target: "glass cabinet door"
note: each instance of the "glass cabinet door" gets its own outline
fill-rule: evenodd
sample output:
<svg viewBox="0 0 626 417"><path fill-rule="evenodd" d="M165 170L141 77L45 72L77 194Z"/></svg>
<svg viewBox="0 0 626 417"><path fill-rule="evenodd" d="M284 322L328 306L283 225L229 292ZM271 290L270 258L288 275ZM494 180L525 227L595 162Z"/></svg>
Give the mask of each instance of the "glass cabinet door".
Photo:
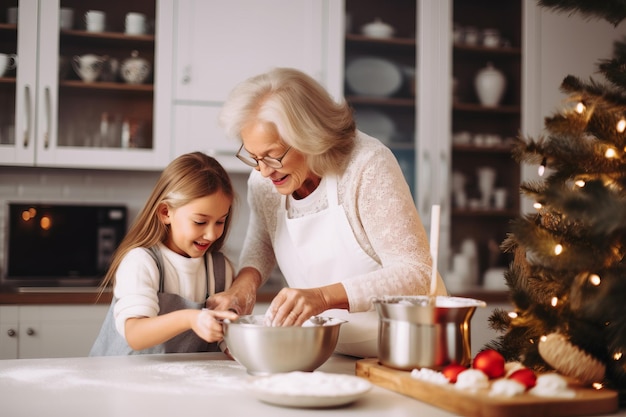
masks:
<svg viewBox="0 0 626 417"><path fill-rule="evenodd" d="M16 76L19 59L17 55L17 33L18 13L17 0L8 1L2 0L0 3L0 157L6 153L10 158L17 160L16 149L16 130L15 126L16 104ZM26 66L29 60L25 56Z"/></svg>
<svg viewBox="0 0 626 417"><path fill-rule="evenodd" d="M156 0L116 1L104 2L93 0L30 0L12 1L0 0L0 6L6 11L17 6L18 23L0 23L0 53L4 50L18 55L18 68L0 79L0 100L11 112L1 112L0 125L8 138L0 137L0 163L22 165L104 168L160 167L168 161L167 144L156 144L154 137L154 103L156 10L158 6Z"/></svg>

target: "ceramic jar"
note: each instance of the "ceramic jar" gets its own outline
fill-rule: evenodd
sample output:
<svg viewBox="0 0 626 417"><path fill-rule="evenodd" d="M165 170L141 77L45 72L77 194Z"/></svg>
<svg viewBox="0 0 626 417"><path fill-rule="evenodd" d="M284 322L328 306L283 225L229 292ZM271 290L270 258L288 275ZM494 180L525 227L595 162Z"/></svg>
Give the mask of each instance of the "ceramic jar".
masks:
<svg viewBox="0 0 626 417"><path fill-rule="evenodd" d="M151 64L146 59L139 57L138 51L133 51L130 58L125 59L122 63L120 69L120 75L124 81L130 84L142 84L147 80L151 73L152 69Z"/></svg>
<svg viewBox="0 0 626 417"><path fill-rule="evenodd" d="M498 106L505 92L507 80L503 73L492 65L490 61L485 67L478 71L474 79L475 89L479 100L482 105L488 107L493 107Z"/></svg>

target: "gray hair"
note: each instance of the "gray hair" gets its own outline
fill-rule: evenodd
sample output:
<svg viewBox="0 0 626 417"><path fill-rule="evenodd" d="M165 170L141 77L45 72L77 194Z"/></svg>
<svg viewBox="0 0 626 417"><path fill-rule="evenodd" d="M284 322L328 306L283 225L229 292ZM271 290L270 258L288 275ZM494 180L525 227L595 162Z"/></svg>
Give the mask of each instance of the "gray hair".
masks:
<svg viewBox="0 0 626 417"><path fill-rule="evenodd" d="M309 169L317 175L322 176L327 173L338 173L342 171L354 146L356 130L352 109L345 101L337 102L331 96L318 82L308 75L298 70L290 68L276 68L267 72L250 78L237 85L231 92L220 113L219 122L229 137L241 140L241 130L252 121L273 124L282 140L288 145L305 155Z"/></svg>

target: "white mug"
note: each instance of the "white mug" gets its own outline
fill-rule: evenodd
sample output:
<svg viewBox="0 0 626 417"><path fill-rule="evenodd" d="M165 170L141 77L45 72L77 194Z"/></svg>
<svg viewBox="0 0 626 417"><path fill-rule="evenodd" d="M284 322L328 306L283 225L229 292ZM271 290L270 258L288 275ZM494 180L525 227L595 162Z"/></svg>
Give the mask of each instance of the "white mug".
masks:
<svg viewBox="0 0 626 417"><path fill-rule="evenodd" d="M74 21L74 13L73 9L69 8L61 8L59 14L59 24L60 28L65 30L69 30L73 29Z"/></svg>
<svg viewBox="0 0 626 417"><path fill-rule="evenodd" d="M10 24L17 24L18 22L18 8L16 7L11 7L7 8L7 23Z"/></svg>
<svg viewBox="0 0 626 417"><path fill-rule="evenodd" d="M80 56L74 56L71 62L76 73L83 81L88 83L96 81L102 72L104 62L106 61L106 57L93 54L87 54Z"/></svg>
<svg viewBox="0 0 626 417"><path fill-rule="evenodd" d="M13 54L4 54L0 53L0 77L4 76L4 75L7 70L11 70L17 67L17 55Z"/></svg>
<svg viewBox="0 0 626 417"><path fill-rule="evenodd" d="M85 13L85 18L86 30L90 32L103 32L105 29L106 16L105 12L96 10L90 10Z"/></svg>
<svg viewBox="0 0 626 417"><path fill-rule="evenodd" d="M146 26L147 20L146 15L141 13L131 12L126 14L125 23L125 33L131 35L140 35L146 33Z"/></svg>

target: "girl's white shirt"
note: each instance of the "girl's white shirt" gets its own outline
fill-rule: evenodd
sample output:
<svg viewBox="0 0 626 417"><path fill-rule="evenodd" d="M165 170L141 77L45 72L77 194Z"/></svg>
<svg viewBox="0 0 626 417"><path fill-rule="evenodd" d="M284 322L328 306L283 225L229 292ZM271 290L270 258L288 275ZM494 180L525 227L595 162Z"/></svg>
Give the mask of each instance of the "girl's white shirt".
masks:
<svg viewBox="0 0 626 417"><path fill-rule="evenodd" d="M117 298L114 312L116 328L124 337L124 325L127 318L146 317L156 317L159 312L159 307L157 294L159 289L159 271L151 255L143 248L135 248L128 252L121 262L117 271L113 295ZM200 303L204 301L207 293L205 266L204 258L187 258L169 249L164 244L159 244L163 259L164 275L164 292L178 295L194 302ZM210 255L207 260L209 268L209 294L213 294L215 280ZM233 269L227 260L225 288L229 288L233 279Z"/></svg>
<svg viewBox="0 0 626 417"><path fill-rule="evenodd" d="M428 294L430 290L431 260L428 238L416 208L408 186L396 158L390 150L378 140L358 131L357 142L345 171L338 176L338 199L344 210L357 241L364 251L383 267L379 270L356 276L347 276L340 281L346 290L351 312L370 311L372 297L387 295L411 295ZM282 198L271 182L254 169L248 178L248 202L251 212L247 234L241 254L239 268L250 266L258 270L266 280L276 264L273 248L276 229L276 213ZM304 199L297 201L291 196L287 197L288 217L293 218L314 214L328 207L326 188L320 185L315 191ZM440 276L436 293L443 295L448 294Z"/></svg>

